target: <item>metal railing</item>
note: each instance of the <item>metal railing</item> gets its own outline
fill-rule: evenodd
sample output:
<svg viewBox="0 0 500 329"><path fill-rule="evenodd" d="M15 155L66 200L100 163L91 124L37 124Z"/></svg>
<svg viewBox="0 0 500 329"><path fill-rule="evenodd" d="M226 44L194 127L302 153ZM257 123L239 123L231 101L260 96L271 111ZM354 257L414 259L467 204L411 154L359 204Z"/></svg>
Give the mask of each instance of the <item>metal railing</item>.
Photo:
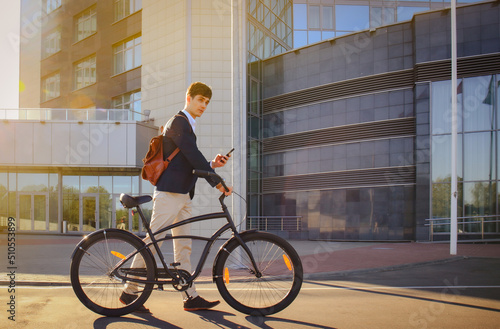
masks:
<svg viewBox="0 0 500 329"><path fill-rule="evenodd" d="M268 231L301 231L302 223L302 216L251 216L247 218L248 225L248 229L254 229Z"/></svg>
<svg viewBox="0 0 500 329"><path fill-rule="evenodd" d="M91 120L114 121L143 121L149 119L149 111L144 111L145 113L138 112L127 109L67 109L45 108L20 108L18 109L0 109L0 120L34 120L47 121L52 120L75 121L87 121Z"/></svg>
<svg viewBox="0 0 500 329"><path fill-rule="evenodd" d="M485 215L483 216L477 216L457 217L458 231L458 235L480 235L482 240L491 235L500 236L500 215ZM430 222L424 225L430 227L429 233L430 237L430 241L434 241L434 235L450 235L450 218L433 218L425 220Z"/></svg>

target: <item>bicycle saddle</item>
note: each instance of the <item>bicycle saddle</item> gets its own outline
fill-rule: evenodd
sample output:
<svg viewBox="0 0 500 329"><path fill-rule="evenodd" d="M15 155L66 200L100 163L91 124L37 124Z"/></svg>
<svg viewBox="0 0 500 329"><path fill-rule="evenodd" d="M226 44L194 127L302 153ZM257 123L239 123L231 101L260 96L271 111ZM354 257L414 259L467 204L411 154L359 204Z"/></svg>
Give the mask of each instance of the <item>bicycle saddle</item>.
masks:
<svg viewBox="0 0 500 329"><path fill-rule="evenodd" d="M145 195L141 196L133 197L127 194L122 193L120 196L120 201L125 208L131 208L136 207L141 204L146 203L152 200L152 197L149 195Z"/></svg>

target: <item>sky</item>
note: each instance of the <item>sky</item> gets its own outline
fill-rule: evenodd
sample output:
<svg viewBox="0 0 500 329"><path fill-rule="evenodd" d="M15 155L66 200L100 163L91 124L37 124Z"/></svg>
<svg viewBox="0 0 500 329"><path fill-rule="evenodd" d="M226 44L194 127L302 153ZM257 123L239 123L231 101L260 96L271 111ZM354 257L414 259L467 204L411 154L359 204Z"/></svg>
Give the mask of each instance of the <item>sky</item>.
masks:
<svg viewBox="0 0 500 329"><path fill-rule="evenodd" d="M19 104L19 45L20 17L20 1L4 1L2 4L2 10L0 10L0 108L18 108Z"/></svg>

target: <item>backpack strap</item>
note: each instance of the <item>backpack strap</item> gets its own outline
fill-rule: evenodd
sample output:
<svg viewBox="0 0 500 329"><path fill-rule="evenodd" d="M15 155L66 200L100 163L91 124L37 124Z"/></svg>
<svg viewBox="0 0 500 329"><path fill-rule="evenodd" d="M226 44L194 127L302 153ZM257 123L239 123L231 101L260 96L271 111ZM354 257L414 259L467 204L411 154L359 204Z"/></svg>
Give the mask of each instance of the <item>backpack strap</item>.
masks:
<svg viewBox="0 0 500 329"><path fill-rule="evenodd" d="M178 148L176 148L169 156L165 161L165 166L168 166L169 164L175 156L179 153L180 149ZM185 119L188 123L192 132L192 128L191 125L189 121L185 116L178 114L173 117L181 117ZM165 133L166 135L166 130Z"/></svg>
<svg viewBox="0 0 500 329"><path fill-rule="evenodd" d="M176 148L165 161L167 162L166 164L168 165L175 156L179 153L180 149L178 148Z"/></svg>

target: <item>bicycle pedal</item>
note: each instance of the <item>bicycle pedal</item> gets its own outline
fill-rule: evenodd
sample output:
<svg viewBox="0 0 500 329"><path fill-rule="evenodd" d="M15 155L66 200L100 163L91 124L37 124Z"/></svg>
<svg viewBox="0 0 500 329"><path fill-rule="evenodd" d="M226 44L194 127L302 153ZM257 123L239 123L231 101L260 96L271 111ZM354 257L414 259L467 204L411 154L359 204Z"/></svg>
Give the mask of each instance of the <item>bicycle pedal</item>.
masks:
<svg viewBox="0 0 500 329"><path fill-rule="evenodd" d="M170 266L175 267L179 266L182 264L179 262L174 262L176 263L171 263Z"/></svg>

